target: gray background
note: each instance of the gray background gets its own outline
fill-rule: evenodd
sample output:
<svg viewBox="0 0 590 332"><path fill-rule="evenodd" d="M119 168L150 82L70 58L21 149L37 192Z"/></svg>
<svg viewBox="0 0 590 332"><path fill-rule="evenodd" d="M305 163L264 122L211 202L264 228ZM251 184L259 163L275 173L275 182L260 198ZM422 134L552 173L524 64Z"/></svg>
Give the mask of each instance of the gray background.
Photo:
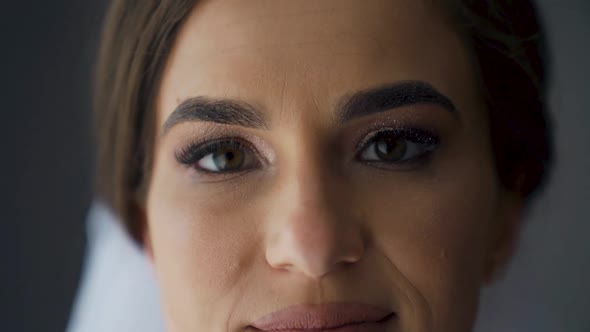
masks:
<svg viewBox="0 0 590 332"><path fill-rule="evenodd" d="M93 155L90 106L92 66L100 26L107 1L54 0L50 1L1 1L0 10L0 95L2 146L0 169L1 214L0 219L0 321L0 331L12 332L25 331L64 331L80 274L85 244L84 221L92 194Z"/></svg>
<svg viewBox="0 0 590 332"><path fill-rule="evenodd" d="M107 1L53 0L55 1L3 2L0 13L1 50L0 55L3 161L0 165L2 210L0 236L1 282L0 287L0 331L64 331L79 278L84 251L84 218L91 199L93 154L90 113L91 71L99 28ZM503 283L484 291L479 332L508 331L590 331L590 185L590 1L543 0L541 10L546 22L553 51L554 68L552 101L558 162L547 191L540 196L532 211L519 252Z"/></svg>
<svg viewBox="0 0 590 332"><path fill-rule="evenodd" d="M561 331L590 332L590 1L570 1L540 0L542 15L545 19L553 54L554 65L551 101L555 127L556 151L557 164L546 192L540 196L533 209L523 236L521 247L505 279L495 287L485 290L482 303L480 324L482 332L513 331Z"/></svg>

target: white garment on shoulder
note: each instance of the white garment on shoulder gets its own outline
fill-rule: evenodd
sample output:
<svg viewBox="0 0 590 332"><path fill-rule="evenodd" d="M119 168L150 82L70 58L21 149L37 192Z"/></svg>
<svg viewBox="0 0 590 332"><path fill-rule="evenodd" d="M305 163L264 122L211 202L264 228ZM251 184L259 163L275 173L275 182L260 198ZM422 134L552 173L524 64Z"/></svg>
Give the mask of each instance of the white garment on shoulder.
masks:
<svg viewBox="0 0 590 332"><path fill-rule="evenodd" d="M159 295L153 268L143 252L137 245L132 242L113 214L100 203L94 203L89 213L87 223L88 243L86 256L79 291L73 307L67 332L132 332L136 331L147 332L165 332L165 326L161 311Z"/></svg>

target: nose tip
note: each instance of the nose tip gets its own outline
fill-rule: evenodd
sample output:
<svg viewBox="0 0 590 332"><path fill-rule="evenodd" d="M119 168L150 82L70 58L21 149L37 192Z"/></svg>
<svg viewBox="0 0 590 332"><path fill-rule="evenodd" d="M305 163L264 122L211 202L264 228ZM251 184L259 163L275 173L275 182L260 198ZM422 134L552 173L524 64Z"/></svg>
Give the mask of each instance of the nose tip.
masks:
<svg viewBox="0 0 590 332"><path fill-rule="evenodd" d="M328 155L322 154L323 150L316 150L316 143L305 139L293 153L289 162L283 162L283 167L265 201L269 208L265 214L267 228L265 245L266 260L271 267L304 275L315 279L320 278L335 270L361 261L365 250L365 238L362 232L362 217L355 209L359 208L354 197L354 184L327 159Z"/></svg>
<svg viewBox="0 0 590 332"><path fill-rule="evenodd" d="M266 258L272 268L301 273L310 278L318 279L335 270L359 262L364 254L364 244L360 232L351 225L345 225L323 220L307 220L296 220L284 226L271 245L267 249Z"/></svg>

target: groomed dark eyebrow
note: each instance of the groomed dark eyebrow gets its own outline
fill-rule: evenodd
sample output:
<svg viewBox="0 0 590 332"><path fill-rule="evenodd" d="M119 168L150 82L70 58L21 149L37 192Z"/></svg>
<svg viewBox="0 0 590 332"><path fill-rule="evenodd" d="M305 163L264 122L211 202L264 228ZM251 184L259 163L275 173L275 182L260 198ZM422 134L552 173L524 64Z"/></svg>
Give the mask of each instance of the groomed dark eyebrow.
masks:
<svg viewBox="0 0 590 332"><path fill-rule="evenodd" d="M337 110L337 119L342 123L361 117L413 104L426 103L438 104L451 113L457 119L458 114L452 101L426 82L418 81L404 81L357 92L348 97L342 97ZM166 121L163 127L162 136L176 124L188 121L202 121L230 125L234 125L256 129L268 129L264 114L248 103L239 100L229 99L216 99L200 96L186 99L179 104Z"/></svg>
<svg viewBox="0 0 590 332"><path fill-rule="evenodd" d="M438 91L431 85L425 82L419 81L403 81L358 92L347 98L342 98L337 116L340 122L346 122L361 117L409 105L426 103L437 104L450 112L455 118L459 117L453 102L447 97Z"/></svg>
<svg viewBox="0 0 590 332"><path fill-rule="evenodd" d="M175 125L182 122L189 121L199 121L212 122L221 124L234 125L257 129L268 129L263 113L258 110L251 105L242 101L230 99L214 99L201 96L186 99L179 104L166 121L163 127L162 136Z"/></svg>

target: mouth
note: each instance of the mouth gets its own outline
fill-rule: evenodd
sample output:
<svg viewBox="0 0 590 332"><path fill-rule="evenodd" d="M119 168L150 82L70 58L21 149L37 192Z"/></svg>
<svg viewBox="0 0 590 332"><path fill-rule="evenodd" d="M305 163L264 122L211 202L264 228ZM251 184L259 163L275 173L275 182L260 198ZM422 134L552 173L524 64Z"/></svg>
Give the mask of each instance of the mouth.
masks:
<svg viewBox="0 0 590 332"><path fill-rule="evenodd" d="M328 304L309 304L290 307L265 315L247 327L255 331L270 332L318 332L322 331L339 332L378 332L385 331L387 323L397 316L394 312L383 309L376 306L360 303L332 303Z"/></svg>

